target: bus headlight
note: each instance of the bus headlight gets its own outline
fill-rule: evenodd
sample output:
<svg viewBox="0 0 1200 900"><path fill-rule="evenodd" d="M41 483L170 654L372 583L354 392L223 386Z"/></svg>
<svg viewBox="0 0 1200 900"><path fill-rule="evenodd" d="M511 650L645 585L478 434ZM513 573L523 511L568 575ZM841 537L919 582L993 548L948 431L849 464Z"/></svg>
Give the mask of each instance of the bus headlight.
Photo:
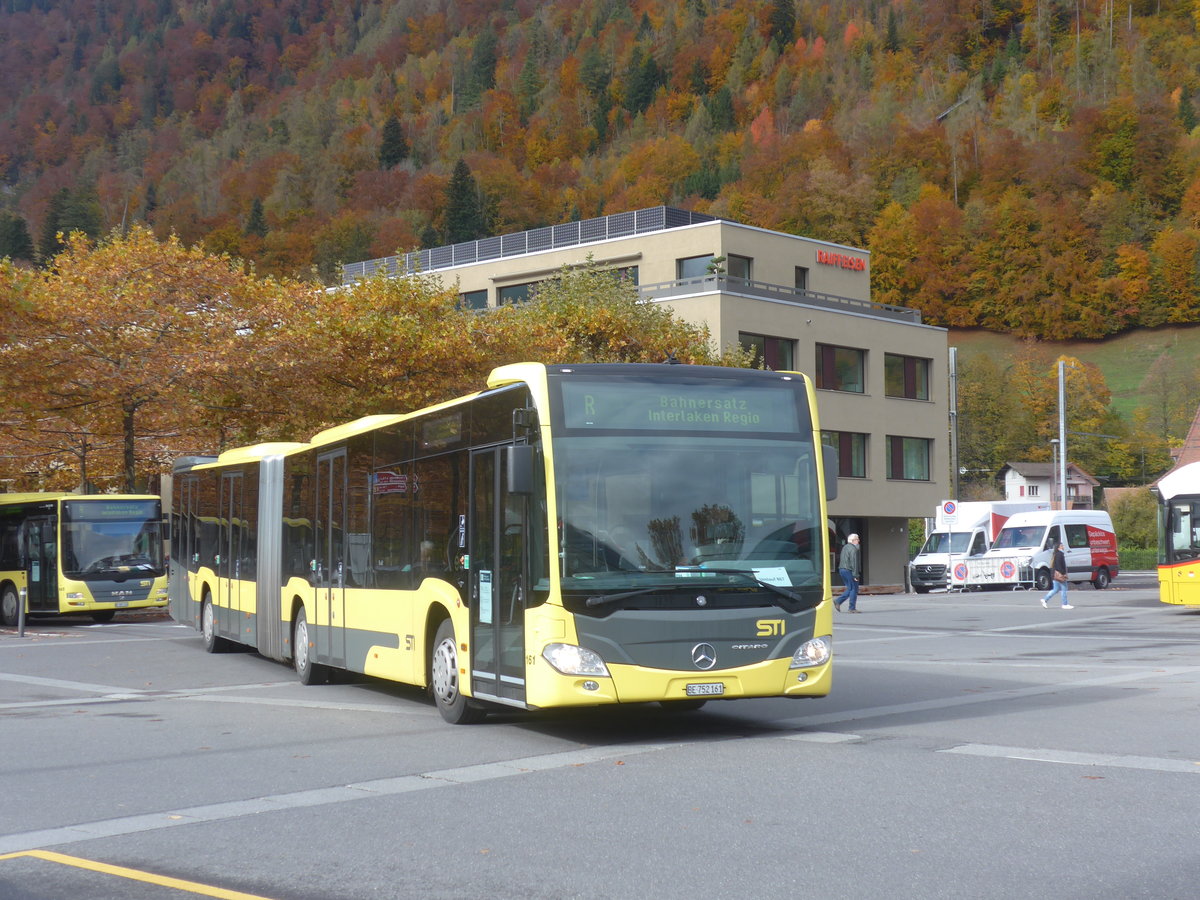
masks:
<svg viewBox="0 0 1200 900"><path fill-rule="evenodd" d="M793 669L823 665L828 662L831 656L831 636L820 636L807 641L795 652L789 668Z"/></svg>
<svg viewBox="0 0 1200 900"><path fill-rule="evenodd" d="M567 675L611 677L606 665L599 655L592 650L575 645L560 643L552 643L545 646L542 654L545 660L561 674Z"/></svg>
<svg viewBox="0 0 1200 900"><path fill-rule="evenodd" d="M82 592L69 592L65 595L67 600L83 600L84 598Z"/></svg>

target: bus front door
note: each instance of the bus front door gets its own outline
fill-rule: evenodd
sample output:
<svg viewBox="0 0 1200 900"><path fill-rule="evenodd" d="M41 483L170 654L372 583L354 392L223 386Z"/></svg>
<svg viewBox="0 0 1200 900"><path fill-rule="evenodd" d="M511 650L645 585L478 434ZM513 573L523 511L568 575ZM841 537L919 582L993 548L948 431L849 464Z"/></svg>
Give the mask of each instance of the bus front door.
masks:
<svg viewBox="0 0 1200 900"><path fill-rule="evenodd" d="M216 624L218 633L240 639L241 622L240 603L240 543L243 530L243 477L241 472L223 474L220 487L220 518L222 525L219 538L217 576Z"/></svg>
<svg viewBox="0 0 1200 900"><path fill-rule="evenodd" d="M495 447L472 452L471 460L470 571L471 599L471 682L473 695L521 706L525 702L524 626L525 599L527 595L527 495L509 493L504 464L506 447Z"/></svg>
<svg viewBox="0 0 1200 900"><path fill-rule="evenodd" d="M57 522L55 516L36 516L28 519L24 525L27 586L27 607L30 612L46 611L59 612L58 587L58 564L57 553L58 543L56 534Z"/></svg>
<svg viewBox="0 0 1200 900"><path fill-rule="evenodd" d="M317 661L336 666L345 666L345 599L344 592L346 577L347 473L346 450L343 449L318 457L317 480L317 565L316 579L317 623L315 629L315 646Z"/></svg>

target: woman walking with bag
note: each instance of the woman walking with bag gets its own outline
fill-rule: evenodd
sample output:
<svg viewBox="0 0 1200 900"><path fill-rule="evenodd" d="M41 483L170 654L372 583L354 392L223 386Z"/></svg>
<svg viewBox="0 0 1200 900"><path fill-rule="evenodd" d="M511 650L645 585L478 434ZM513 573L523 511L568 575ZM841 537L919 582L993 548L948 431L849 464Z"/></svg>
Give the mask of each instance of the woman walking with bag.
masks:
<svg viewBox="0 0 1200 900"><path fill-rule="evenodd" d="M1056 541L1053 554L1052 569L1052 583L1051 590L1041 600L1042 608L1048 608L1048 602L1056 593L1061 592L1063 609L1073 609L1068 599L1068 576L1067 567L1061 541Z"/></svg>

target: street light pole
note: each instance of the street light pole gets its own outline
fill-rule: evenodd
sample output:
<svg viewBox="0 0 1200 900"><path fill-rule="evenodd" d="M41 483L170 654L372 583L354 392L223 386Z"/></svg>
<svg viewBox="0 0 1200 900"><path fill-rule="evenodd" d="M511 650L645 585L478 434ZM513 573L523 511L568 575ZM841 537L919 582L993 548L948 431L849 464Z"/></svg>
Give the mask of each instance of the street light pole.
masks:
<svg viewBox="0 0 1200 900"><path fill-rule="evenodd" d="M1058 459L1061 500L1060 510L1067 510L1067 454L1066 431L1065 390L1065 361L1059 359L1058 366L1059 451Z"/></svg>

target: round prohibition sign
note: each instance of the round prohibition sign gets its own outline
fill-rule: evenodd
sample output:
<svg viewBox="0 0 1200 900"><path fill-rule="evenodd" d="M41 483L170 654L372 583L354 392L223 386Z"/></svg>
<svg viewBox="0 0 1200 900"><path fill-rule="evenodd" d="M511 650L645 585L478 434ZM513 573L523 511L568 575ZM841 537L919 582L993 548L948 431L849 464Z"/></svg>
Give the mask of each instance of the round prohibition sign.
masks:
<svg viewBox="0 0 1200 900"><path fill-rule="evenodd" d="M1003 578L1010 579L1015 575L1016 568L1011 561L1005 561L1000 568L1000 573Z"/></svg>

